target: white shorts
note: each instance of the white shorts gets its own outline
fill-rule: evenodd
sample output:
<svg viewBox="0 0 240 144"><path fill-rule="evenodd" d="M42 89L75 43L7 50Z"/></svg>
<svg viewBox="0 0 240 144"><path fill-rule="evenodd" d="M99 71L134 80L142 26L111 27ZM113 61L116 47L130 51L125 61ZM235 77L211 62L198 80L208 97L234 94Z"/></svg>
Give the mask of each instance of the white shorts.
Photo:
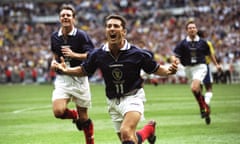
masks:
<svg viewBox="0 0 240 144"><path fill-rule="evenodd" d="M119 99L115 98L116 99L107 99L108 108L108 112L112 120L116 132L120 132L120 128L125 114L130 111L136 111L141 113L141 120L145 119L144 118L144 102L146 101L145 97L145 93L143 89L144 88L142 88L138 90L136 94L123 97Z"/></svg>
<svg viewBox="0 0 240 144"><path fill-rule="evenodd" d="M78 77L62 75L57 75L57 76L54 83L55 88L52 94L52 101L56 100L57 99L71 99L75 102L77 106L88 108L91 106L91 97L90 88L88 80L88 77Z"/></svg>
<svg viewBox="0 0 240 144"><path fill-rule="evenodd" d="M185 72L187 77L189 81L196 80L196 79L201 81L202 82L205 77L207 73L207 65L205 64L196 64L198 65L190 66L186 66L185 68Z"/></svg>

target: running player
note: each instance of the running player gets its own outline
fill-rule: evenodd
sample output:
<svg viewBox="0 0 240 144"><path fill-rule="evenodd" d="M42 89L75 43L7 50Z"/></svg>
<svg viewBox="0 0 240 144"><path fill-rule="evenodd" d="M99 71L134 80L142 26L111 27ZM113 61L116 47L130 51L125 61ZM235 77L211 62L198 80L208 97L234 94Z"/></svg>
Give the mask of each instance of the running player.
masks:
<svg viewBox="0 0 240 144"><path fill-rule="evenodd" d="M76 125L78 129L83 131L85 135L86 144L94 144L94 140L93 135L94 131L93 126L91 119L89 119L87 111L91 104L91 98L88 77L84 77L70 76L63 74L59 71L56 71L57 73L56 79L54 83L55 88L53 92L52 97L53 112L56 118L63 119L73 119L73 121ZM63 56L68 67L72 67L80 65L85 58L86 60L87 54L89 51L93 50L94 46L88 35L84 31L80 30L75 27L75 17L76 13L74 7L68 4L63 4L60 10L59 17L61 25L60 29L52 34L51 39L51 49L54 56L52 62L51 68L54 70L53 64L56 60L60 62L60 57ZM70 110L66 105L72 100L75 102L77 110Z"/></svg>
<svg viewBox="0 0 240 144"><path fill-rule="evenodd" d="M172 61L173 60L179 59L182 65L185 66L185 71L186 75L191 82L191 90L197 101L199 105L201 117L206 119L205 120L206 124L210 124L211 120L210 115L210 109L208 105L206 103L202 94L201 88L201 84L207 73L207 67L206 63L205 56L209 55L211 59L215 65L217 69L221 69L220 65L217 62L214 56L210 54L210 50L208 45L206 41L200 38L197 34L197 27L194 21L189 21L186 25L186 27L187 37L178 44L174 50L175 56L172 57Z"/></svg>

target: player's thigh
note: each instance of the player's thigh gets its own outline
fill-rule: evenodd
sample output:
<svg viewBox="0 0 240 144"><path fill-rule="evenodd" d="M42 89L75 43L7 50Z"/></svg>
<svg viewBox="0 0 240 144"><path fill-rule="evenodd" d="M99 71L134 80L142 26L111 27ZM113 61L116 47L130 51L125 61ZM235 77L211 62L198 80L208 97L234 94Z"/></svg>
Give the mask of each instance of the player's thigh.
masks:
<svg viewBox="0 0 240 144"><path fill-rule="evenodd" d="M123 120L121 127L121 128L125 129L123 128L135 130L139 121L140 121L141 117L141 113L137 111L130 111L126 113Z"/></svg>
<svg viewBox="0 0 240 144"><path fill-rule="evenodd" d="M67 108L67 104L69 101L70 100L65 98L63 99L55 99L52 103L52 107L53 111L56 115L59 114L59 115L64 113L66 108Z"/></svg>
<svg viewBox="0 0 240 144"><path fill-rule="evenodd" d="M53 109L54 111L58 110L61 111L59 110L64 110L67 106L67 104L69 101L71 97L70 96L67 92L67 90L61 87L56 87L53 92L52 95L52 103Z"/></svg>
<svg viewBox="0 0 240 144"><path fill-rule="evenodd" d="M76 103L77 107L86 108L92 107L91 106L91 96L89 83L87 77L81 77L83 78L76 77L75 82L74 80L75 85L73 86L71 91L70 93L73 97L73 101Z"/></svg>
<svg viewBox="0 0 240 144"><path fill-rule="evenodd" d="M197 65L192 68L193 80L197 79L198 80L202 82L205 77L207 73L207 65L205 64L200 64L198 65Z"/></svg>

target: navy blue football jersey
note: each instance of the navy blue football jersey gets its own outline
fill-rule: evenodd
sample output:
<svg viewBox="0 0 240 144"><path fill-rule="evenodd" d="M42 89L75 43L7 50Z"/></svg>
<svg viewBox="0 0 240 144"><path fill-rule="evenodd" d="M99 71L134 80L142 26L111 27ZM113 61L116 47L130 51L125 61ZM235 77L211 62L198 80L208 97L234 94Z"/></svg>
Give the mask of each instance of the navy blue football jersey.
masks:
<svg viewBox="0 0 240 144"><path fill-rule="evenodd" d="M118 58L111 55L107 44L100 48L93 51L88 55L88 59L82 65L83 69L87 75L91 75L95 72L98 67L102 72L106 87L105 89L107 97L111 99L112 98L118 98L135 89L141 88L143 83L143 79L141 78L140 73L141 69L148 73L154 73L158 69L159 65L155 60L154 62L153 54L148 51L141 49L129 44L125 40L125 46L121 50Z"/></svg>
<svg viewBox="0 0 240 144"><path fill-rule="evenodd" d="M210 55L210 52L209 47L206 41L197 37L196 40L192 41L191 41L187 39L182 40L176 47L174 50L175 55L180 59L181 63L185 66L189 66L202 63L206 63L205 58L205 56Z"/></svg>
<svg viewBox="0 0 240 144"><path fill-rule="evenodd" d="M80 53L85 53L93 50L94 48L94 46L90 38L87 33L81 30L75 28L66 36L68 37L63 37L63 36L60 29L58 32L54 32L51 37L51 48L52 52L56 54L58 57L59 58L63 55L61 51L62 46L70 46L70 48L73 52ZM65 60L68 59L69 62L71 67L78 66L83 62L81 60L73 59L65 58ZM57 59L58 62L60 62L60 59Z"/></svg>

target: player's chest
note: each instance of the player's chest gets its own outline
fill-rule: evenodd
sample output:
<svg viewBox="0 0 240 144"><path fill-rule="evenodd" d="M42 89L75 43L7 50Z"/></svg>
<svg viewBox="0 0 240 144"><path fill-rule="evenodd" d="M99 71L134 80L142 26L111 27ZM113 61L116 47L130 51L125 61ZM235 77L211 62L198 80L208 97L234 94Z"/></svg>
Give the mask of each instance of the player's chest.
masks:
<svg viewBox="0 0 240 144"><path fill-rule="evenodd" d="M121 71L126 72L133 70L134 70L140 66L141 64L141 59L138 57L126 55L119 55L119 57L114 57L110 55L105 55L105 57L102 57L99 62L100 67L104 70L107 71L111 71L116 70L116 69Z"/></svg>

